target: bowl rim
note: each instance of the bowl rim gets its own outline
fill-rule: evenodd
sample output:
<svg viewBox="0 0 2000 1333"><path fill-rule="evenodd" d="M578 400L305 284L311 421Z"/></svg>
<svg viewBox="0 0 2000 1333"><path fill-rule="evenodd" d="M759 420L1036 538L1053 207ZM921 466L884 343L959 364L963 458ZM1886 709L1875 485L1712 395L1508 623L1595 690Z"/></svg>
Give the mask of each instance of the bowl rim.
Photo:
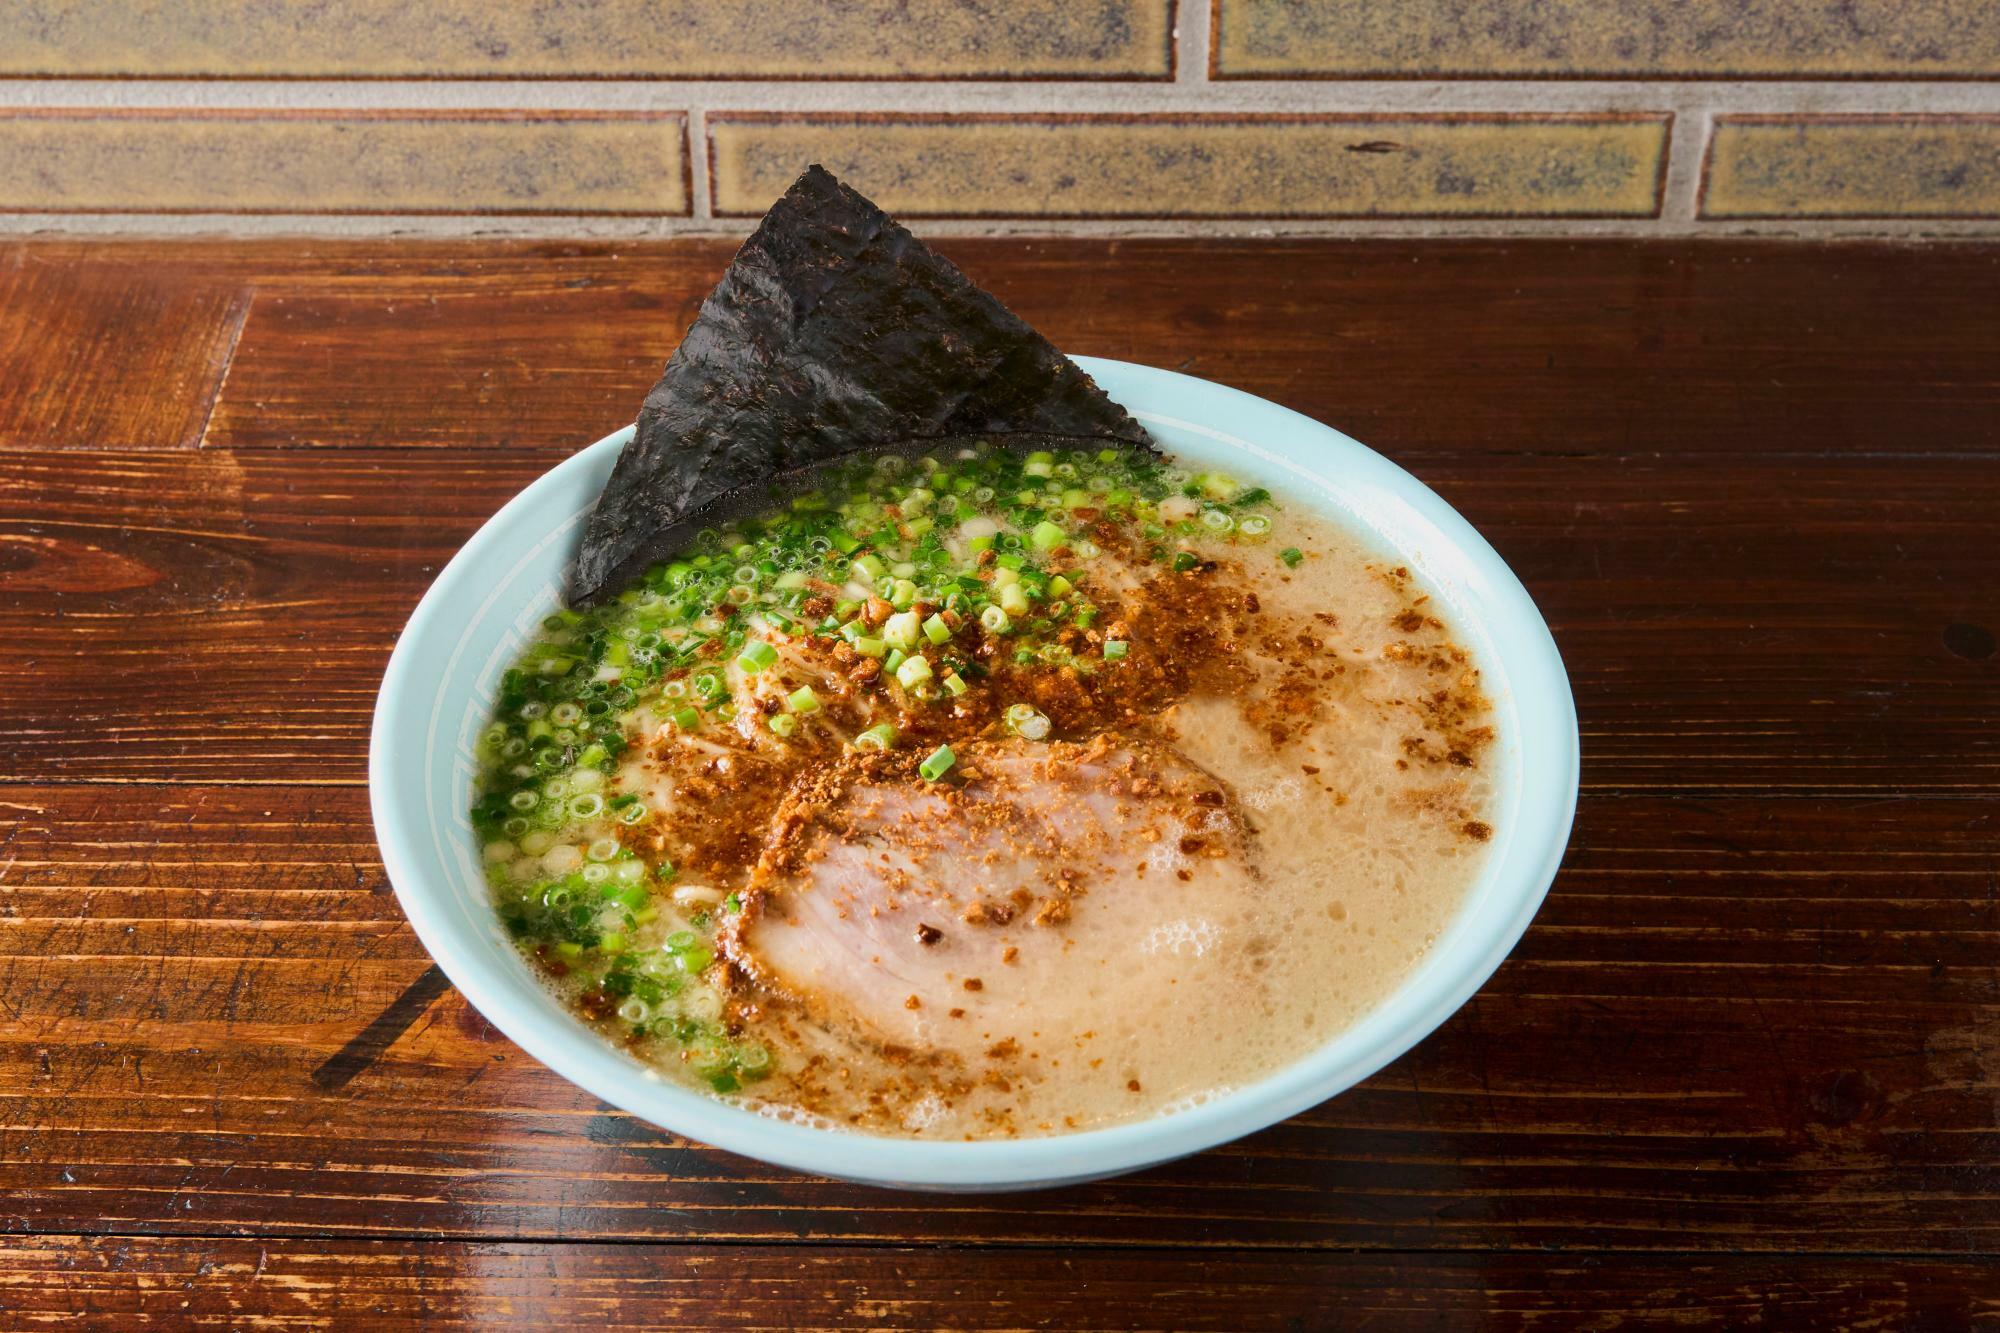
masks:
<svg viewBox="0 0 2000 1333"><path fill-rule="evenodd" d="M430 714L418 657L446 607L487 589L489 563L519 547L513 520L632 436L629 424L556 464L513 497L466 542L433 581L397 640L378 694L370 735L369 790L378 844L399 904L431 957L476 1010L527 1053L593 1095L662 1129L729 1151L799 1171L910 1188L1005 1189L1108 1176L1199 1152L1277 1123L1346 1090L1405 1053L1458 1010L1510 954L1545 898L1566 848L1578 796L1579 736L1569 680L1545 621L1519 579L1477 531L1416 477L1335 429L1254 395L1177 372L1106 359L1077 357L1078 365L1114 389L1140 419L1186 427L1291 469L1329 490L1339 487L1323 461L1308 467L1258 449L1257 436L1303 439L1406 505L1479 576L1481 624L1507 626L1517 642L1504 668L1516 716L1529 704L1541 724L1517 740L1522 768L1532 745L1545 785L1518 792L1492 865L1506 865L1505 914L1490 934L1448 952L1442 937L1423 963L1349 1029L1259 1081L1173 1114L1061 1136L938 1143L821 1128L764 1117L652 1075L557 1008L517 1005L499 969L460 939L440 889L419 870L418 825L429 831L406 771L390 761L401 737L427 735ZM1343 1049L1356 1028L1396 1006L1408 1012L1356 1051ZM1231 423L1226 431L1148 408L1155 401Z"/></svg>

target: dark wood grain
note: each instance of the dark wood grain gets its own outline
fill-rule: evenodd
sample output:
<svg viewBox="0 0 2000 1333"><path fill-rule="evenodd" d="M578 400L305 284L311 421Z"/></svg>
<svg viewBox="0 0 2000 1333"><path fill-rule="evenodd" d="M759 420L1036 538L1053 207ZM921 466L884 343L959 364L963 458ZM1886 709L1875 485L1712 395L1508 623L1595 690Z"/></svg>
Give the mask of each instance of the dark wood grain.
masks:
<svg viewBox="0 0 2000 1333"><path fill-rule="evenodd" d="M2000 295L2000 251L1990 246L1895 247L1723 241L1680 245L1522 240L1425 245L1312 241L1022 241L945 238L937 246L1070 352L1139 360L1234 384L1332 423L1379 449L1580 453L1915 452L2000 450L2000 371L1983 336ZM0 266L73 270L65 292L89 312L66 317L69 345L118 322L122 273L143 272L205 307L249 309L242 347L216 401L210 440L220 445L574 445L623 424L734 249L733 241L607 244L251 241L45 242L0 247ZM92 411L139 415L130 377L89 398ZM5 441L70 443L44 405L32 432Z"/></svg>
<svg viewBox="0 0 2000 1333"><path fill-rule="evenodd" d="M1982 1252L2000 1238L2000 1197L1990 1164L2000 1141L2000 1057L1991 1038L2000 997L2000 825L1989 802L1959 799L1606 797L1585 803L1567 864L1527 938L1482 994L1427 1042L1354 1092L1245 1142L1122 1181L1045 1194L944 1200L813 1182L691 1144L616 1115L512 1048L452 992L423 1009L336 1088L316 1077L428 970L375 865L361 789L84 785L0 788L8 894L0 903L0 1229L20 1230L691 1239L1310 1246Z"/></svg>
<svg viewBox="0 0 2000 1333"><path fill-rule="evenodd" d="M2000 660L1967 660L1947 648L1945 630L1960 621L2000 628L2000 585L1992 577L2000 467L1952 458L1512 457L1504 464L1451 453L1404 460L1480 527L1520 573L1548 616L1577 691L1591 790L1993 792L2000 789L2000 711ZM0 675L0 779L359 782L374 694L395 636L429 581L471 530L561 455L547 451L486 454L475 467L430 451L348 450L147 454L0 452L0 560L11 595L0 607L0 628L24 669Z"/></svg>
<svg viewBox="0 0 2000 1333"><path fill-rule="evenodd" d="M481 520L548 465L625 420L731 245L34 241L0 246L0 1034L0 1327L81 1311L139 1326L597 1322L608 1326L1961 1327L1995 1318L2000 1220L2000 359L1992 353L2000 247L1482 243L949 241L944 248L1068 348L1187 368L1320 415L1397 457L1474 521L1531 586L1565 653L1584 725L1584 797L1568 861L1528 936L1490 983L1435 1035L1355 1091L1245 1141L1120 1181L1015 1197L920 1197L809 1180L680 1140L613 1112L520 1054L446 987L403 920L376 858L361 780L372 697L394 636L434 573Z"/></svg>
<svg viewBox="0 0 2000 1333"><path fill-rule="evenodd" d="M1686 1256L1606 1263L1598 1257L1210 1253L1005 1251L977 1257L946 1250L773 1246L496 1244L49 1237L0 1244L0 1306L25 1320L58 1319L88 1310L102 1324L183 1329L480 1327L643 1329L936 1329L1295 1330L1754 1327L1777 1329L1962 1328L2000 1316L2000 1263L1986 1259L1905 1263L1891 1273L1872 1257L1793 1259Z"/></svg>
<svg viewBox="0 0 2000 1333"><path fill-rule="evenodd" d="M503 287L454 281L305 295L259 294L251 308L227 384L203 439L211 447L420 444L490 447L585 443L629 422L712 281L702 269L676 267L673 287L601 282L544 266L529 266ZM329 395L329 367L338 367L342 388Z"/></svg>
<svg viewBox="0 0 2000 1333"><path fill-rule="evenodd" d="M172 258L124 249L106 253L104 262L80 264L27 247L0 246L0 400L0 444L93 448L178 448L198 445L248 308L248 293L230 277L208 273L199 263L182 267Z"/></svg>

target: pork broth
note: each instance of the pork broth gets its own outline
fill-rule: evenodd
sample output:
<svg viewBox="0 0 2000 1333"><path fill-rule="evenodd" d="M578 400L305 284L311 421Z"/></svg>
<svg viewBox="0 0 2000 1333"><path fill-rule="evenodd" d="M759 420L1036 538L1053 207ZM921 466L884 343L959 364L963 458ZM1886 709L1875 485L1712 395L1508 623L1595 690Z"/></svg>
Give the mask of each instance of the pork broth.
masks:
<svg viewBox="0 0 2000 1333"><path fill-rule="evenodd" d="M497 910L537 969L584 1020L662 1073L775 1116L883 1134L961 1139L1066 1133L1169 1112L1267 1076L1344 1030L1406 977L1460 906L1492 836L1493 719L1474 663L1419 582L1337 523L1217 474L1188 473L1133 449L1017 453L979 446L842 466L768 513L709 534L602 610L554 615L503 685L498 714L483 736L477 825Z"/></svg>

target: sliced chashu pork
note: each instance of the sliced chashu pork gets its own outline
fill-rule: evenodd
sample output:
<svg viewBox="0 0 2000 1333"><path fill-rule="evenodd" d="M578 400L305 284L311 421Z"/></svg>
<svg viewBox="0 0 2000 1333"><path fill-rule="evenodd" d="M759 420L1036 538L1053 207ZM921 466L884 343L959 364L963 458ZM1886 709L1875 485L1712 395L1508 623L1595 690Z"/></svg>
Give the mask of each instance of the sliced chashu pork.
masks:
<svg viewBox="0 0 2000 1333"><path fill-rule="evenodd" d="M1217 782L1165 745L1100 739L1092 744L985 742L963 747L956 787L876 775L861 761L811 780L787 802L725 947L754 982L804 1007L822 1022L912 1049L975 1051L1014 1041L1025 1051L1117 1031L1135 1021L1197 1021L1202 974L1231 950L1262 948L1241 926L1256 878L1241 824Z"/></svg>

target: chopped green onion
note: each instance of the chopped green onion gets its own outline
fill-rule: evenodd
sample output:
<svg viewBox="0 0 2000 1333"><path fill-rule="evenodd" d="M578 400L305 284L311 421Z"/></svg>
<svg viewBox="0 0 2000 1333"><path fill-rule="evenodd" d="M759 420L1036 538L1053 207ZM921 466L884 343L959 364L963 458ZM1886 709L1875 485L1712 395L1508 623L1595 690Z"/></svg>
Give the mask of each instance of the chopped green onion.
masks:
<svg viewBox="0 0 2000 1333"><path fill-rule="evenodd" d="M1048 551L1064 544L1068 535L1063 528L1047 520L1043 520L1034 527L1029 534L1032 545L1039 551Z"/></svg>
<svg viewBox="0 0 2000 1333"><path fill-rule="evenodd" d="M940 645L951 639L951 630L940 614L934 613L923 622L922 627L924 633L931 643Z"/></svg>
<svg viewBox="0 0 2000 1333"><path fill-rule="evenodd" d="M874 658L882 658L888 650L884 639L872 636L862 636L854 640L853 645L855 651L863 656Z"/></svg>
<svg viewBox="0 0 2000 1333"><path fill-rule="evenodd" d="M790 738L796 731L798 723L796 716L790 713L781 713L772 716L768 721L767 725L772 732L782 738Z"/></svg>
<svg viewBox="0 0 2000 1333"><path fill-rule="evenodd" d="M822 704L813 689L808 685L793 691L787 698L787 704L792 712L800 714L810 714L819 710Z"/></svg>
<svg viewBox="0 0 2000 1333"><path fill-rule="evenodd" d="M858 751L873 752L885 751L892 748L897 738L897 729L892 725L884 723L868 728L855 738L854 746Z"/></svg>
<svg viewBox="0 0 2000 1333"><path fill-rule="evenodd" d="M919 765L919 772L926 781L936 782L948 771L952 768L955 762L955 755L948 745L941 745Z"/></svg>
<svg viewBox="0 0 2000 1333"><path fill-rule="evenodd" d="M769 643L762 640L754 640L746 644L736 659L736 665L748 674L755 675L778 661L778 655L776 651Z"/></svg>
<svg viewBox="0 0 2000 1333"><path fill-rule="evenodd" d="M1003 723L1007 731L1028 740L1035 741L1045 740L1052 728L1049 719L1031 704L1020 703L1009 706L1003 715Z"/></svg>
<svg viewBox="0 0 2000 1333"><path fill-rule="evenodd" d="M692 732L699 729L701 722L701 717L698 711L692 707L682 707L671 714L670 719L677 728L684 732Z"/></svg>
<svg viewBox="0 0 2000 1333"><path fill-rule="evenodd" d="M871 587L888 572L887 567L879 557L871 553L862 556L853 561L851 568L856 580Z"/></svg>
<svg viewBox="0 0 2000 1333"><path fill-rule="evenodd" d="M1050 597L1058 598L1068 595L1075 587L1069 579L1060 574L1050 580L1047 590Z"/></svg>
<svg viewBox="0 0 2000 1333"><path fill-rule="evenodd" d="M890 650L884 661L884 669L893 673L899 669L906 660L908 655L900 648Z"/></svg>
<svg viewBox="0 0 2000 1333"><path fill-rule="evenodd" d="M1011 620L1004 608L998 605L988 605L981 613L980 619L983 627L990 633L998 635L1006 633L1011 625Z"/></svg>
<svg viewBox="0 0 2000 1333"><path fill-rule="evenodd" d="M890 646L907 651L916 647L921 630L921 622L914 611L902 611L889 617L883 628L882 637Z"/></svg>
<svg viewBox="0 0 2000 1333"><path fill-rule="evenodd" d="M1194 569L1199 562L1199 558L1191 552L1182 551L1175 554L1172 563L1172 567L1175 572L1186 572Z"/></svg>
<svg viewBox="0 0 2000 1333"><path fill-rule="evenodd" d="M1026 589L1020 583L1012 583L1000 588L998 602L1003 612L1010 616L1026 615L1031 608Z"/></svg>
<svg viewBox="0 0 2000 1333"><path fill-rule="evenodd" d="M1268 533L1273 525L1269 516L1253 514L1246 516L1237 522L1237 530L1245 536L1262 536Z"/></svg>
<svg viewBox="0 0 2000 1333"><path fill-rule="evenodd" d="M955 671L949 671L942 678L943 683L947 690L955 697L964 695L969 688L961 676Z"/></svg>
<svg viewBox="0 0 2000 1333"><path fill-rule="evenodd" d="M900 610L910 607L917 598L917 587L908 577L895 579L887 598L893 607Z"/></svg>
<svg viewBox="0 0 2000 1333"><path fill-rule="evenodd" d="M1106 640L1103 645L1102 652L1103 659L1107 661L1116 661L1126 657L1128 649L1127 641L1120 640Z"/></svg>
<svg viewBox="0 0 2000 1333"><path fill-rule="evenodd" d="M919 684L932 678L933 670L928 660L920 655L912 655L897 668L896 674L898 682L906 689L913 689Z"/></svg>
<svg viewBox="0 0 2000 1333"><path fill-rule="evenodd" d="M723 905L726 911L732 914L741 913L743 904L740 894L733 891L725 900Z"/></svg>
<svg viewBox="0 0 2000 1333"><path fill-rule="evenodd" d="M1279 553L1279 559L1289 568L1295 568L1302 562L1304 555L1299 549L1295 548L1287 548Z"/></svg>

